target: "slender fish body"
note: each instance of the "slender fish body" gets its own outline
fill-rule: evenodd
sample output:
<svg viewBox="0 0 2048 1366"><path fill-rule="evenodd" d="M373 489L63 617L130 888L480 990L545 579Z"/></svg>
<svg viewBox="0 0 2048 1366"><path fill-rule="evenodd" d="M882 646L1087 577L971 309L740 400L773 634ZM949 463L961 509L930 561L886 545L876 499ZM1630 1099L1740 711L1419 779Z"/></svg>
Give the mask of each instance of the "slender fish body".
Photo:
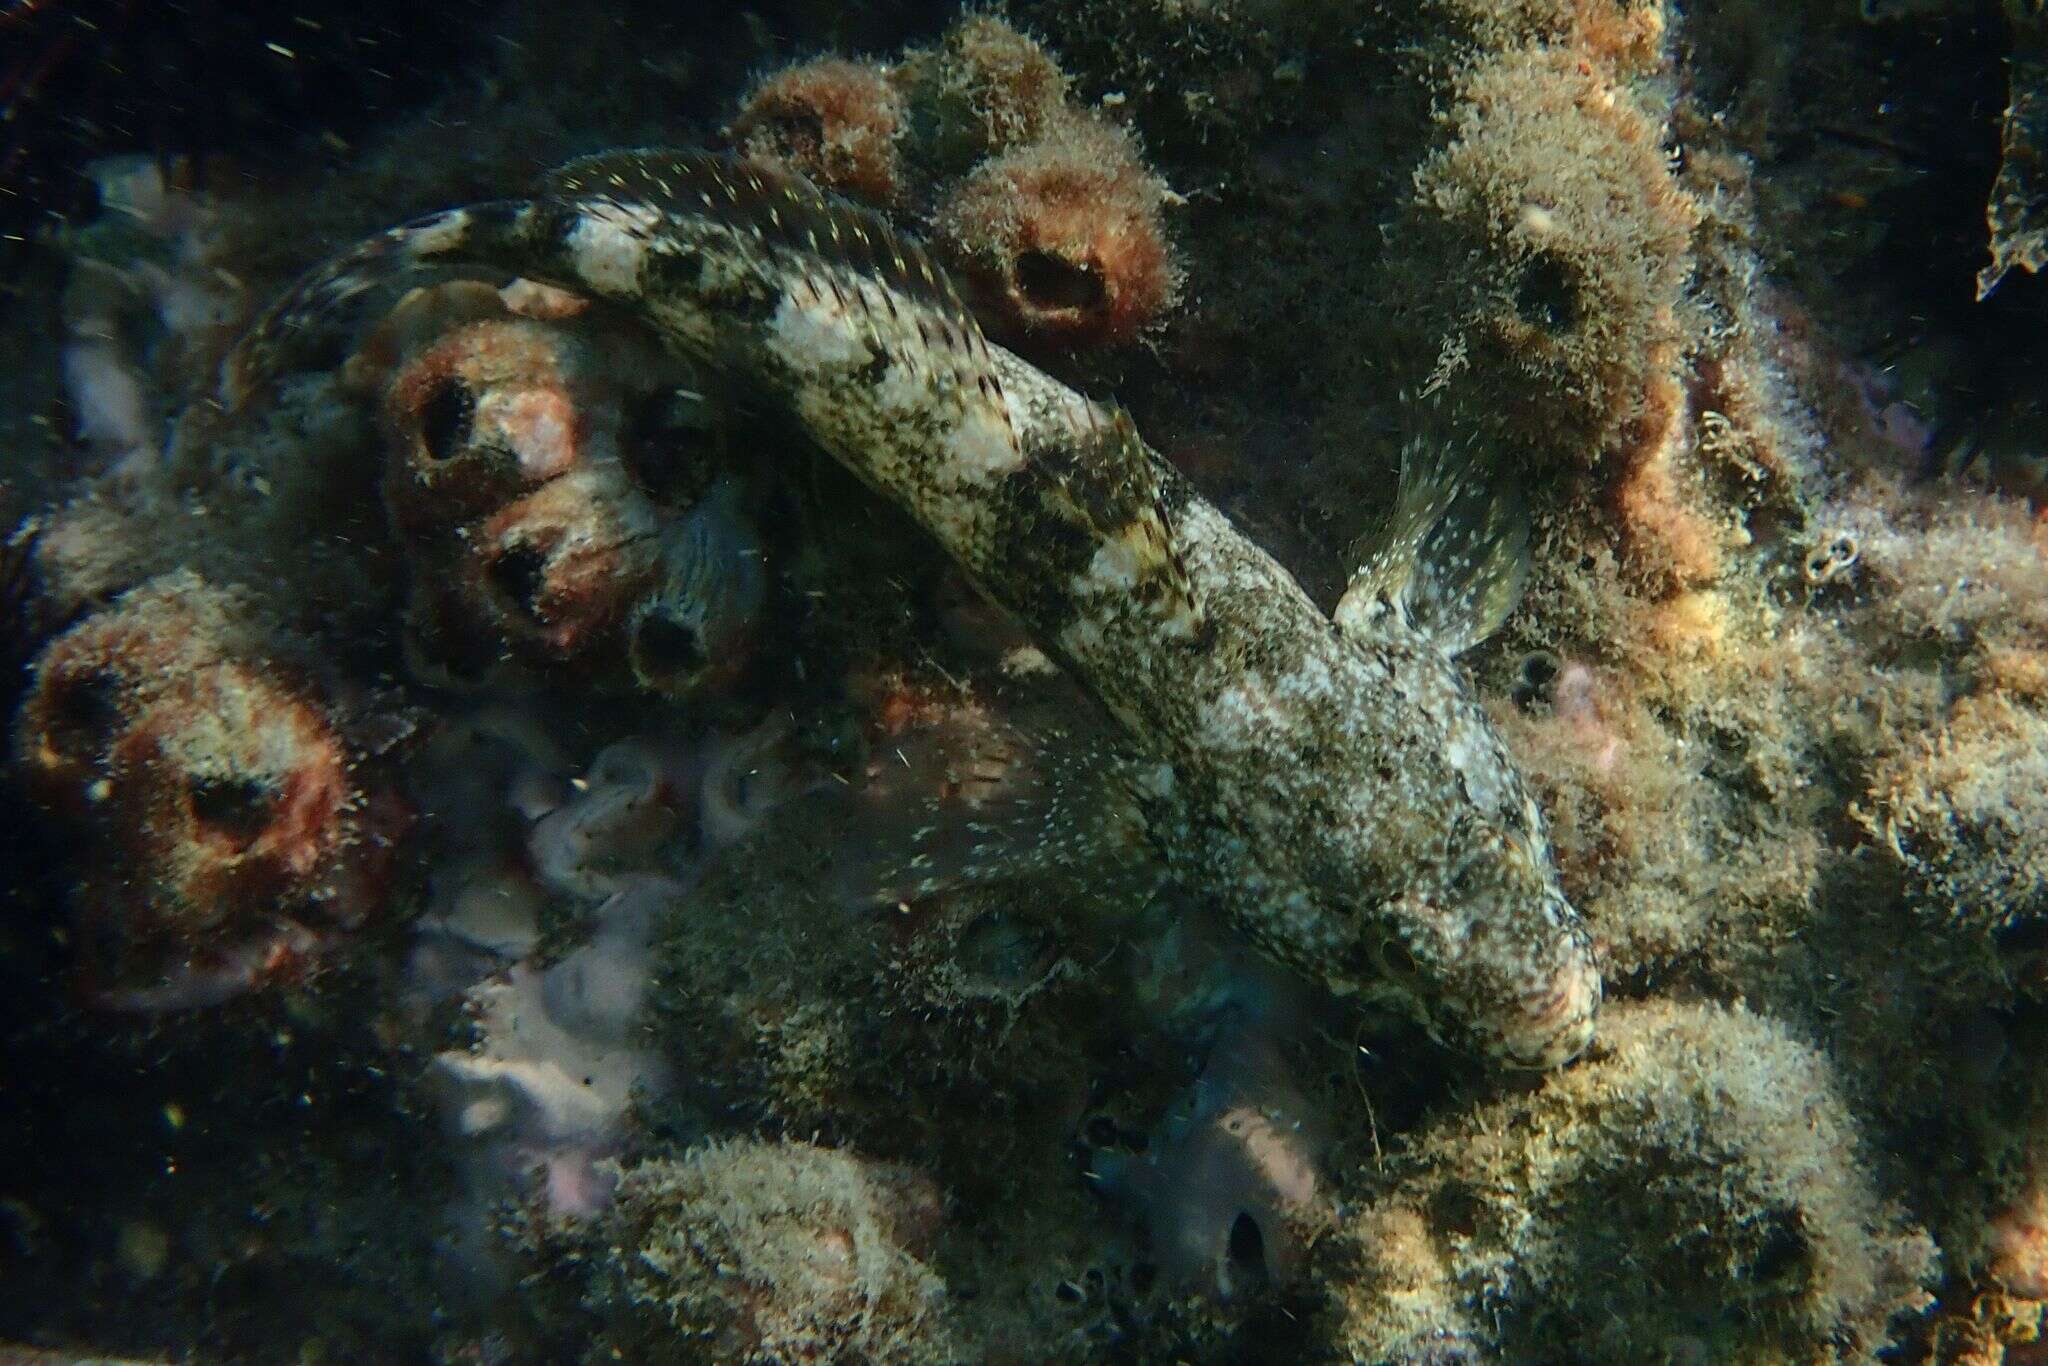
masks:
<svg viewBox="0 0 2048 1366"><path fill-rule="evenodd" d="M1590 1038L1601 989L1589 942L1556 882L1539 813L1451 657L1506 616L1518 585L1526 532L1468 469L1412 453L1395 519L1331 621L1283 569L1146 448L1128 420L986 341L941 269L911 240L799 179L709 154L625 151L570 165L531 198L455 209L388 232L314 272L271 310L229 364L230 397L245 400L275 368L293 330L402 267L437 262L495 269L596 294L643 317L676 349L723 372L792 416L823 449L919 520L979 584L1096 695L1156 764L1145 788L1155 836L1265 950L1333 988L1409 1007L1440 1035L1520 1065L1553 1066L1577 1054Z"/></svg>

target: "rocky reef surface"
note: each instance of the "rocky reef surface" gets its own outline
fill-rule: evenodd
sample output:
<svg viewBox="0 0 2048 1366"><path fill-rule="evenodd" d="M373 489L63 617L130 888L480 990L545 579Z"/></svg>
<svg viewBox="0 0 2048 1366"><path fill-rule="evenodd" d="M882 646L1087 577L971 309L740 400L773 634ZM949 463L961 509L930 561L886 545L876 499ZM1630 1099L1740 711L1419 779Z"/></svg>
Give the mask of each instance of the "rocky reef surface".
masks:
<svg viewBox="0 0 2048 1366"><path fill-rule="evenodd" d="M2031 1047L2048 1041L2048 297L2040 266L2040 16L2022 4L1663 5L1659 0L1018 0L997 10L790 6L693 26L614 7L520 6L486 17L448 86L305 157L107 156L76 167L93 206L39 222L0 316L0 586L9 681L1 963L0 1358L246 1361L1123 1361L1601 1362L2039 1361L2048 1295L2048 1100ZM396 271L296 329L291 363L247 403L221 401L230 349L299 273L428 210L524 196L552 166L609 148L721 148L775 183L817 185L923 242L989 344L1104 404L1329 613L1412 505L1401 481L1418 443L1513 497L1517 520L1472 544L1529 543L1515 610L1457 663L1542 817L1555 883L1583 920L1606 995L1590 1045L1544 1072L1457 1047L1401 1006L1430 969L1386 944L1337 975L1296 972L1238 930L1227 839L1196 875L1167 848L1161 756L902 511L813 444L803 423L605 291L500 271ZM890 272L867 238L831 259ZM627 261L586 243L590 279Z"/></svg>

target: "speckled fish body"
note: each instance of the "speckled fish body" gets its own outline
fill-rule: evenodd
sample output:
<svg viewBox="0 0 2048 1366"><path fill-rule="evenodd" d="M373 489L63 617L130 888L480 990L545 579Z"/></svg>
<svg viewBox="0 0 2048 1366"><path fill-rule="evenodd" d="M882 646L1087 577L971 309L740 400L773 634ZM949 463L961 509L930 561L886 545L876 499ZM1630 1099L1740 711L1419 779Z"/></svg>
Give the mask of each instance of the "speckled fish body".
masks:
<svg viewBox="0 0 2048 1366"><path fill-rule="evenodd" d="M1344 629L1320 612L1291 577L1145 447L1127 420L986 341L937 265L879 220L795 180L712 155L622 152L565 168L537 198L457 209L384 234L310 276L270 312L238 356L229 388L254 385L298 320L345 299L394 266L437 261L485 266L601 295L648 319L677 349L719 368L783 408L848 469L910 511L981 585L1096 694L1157 765L1147 799L1168 854L1220 897L1240 928L1274 955L1332 987L1415 1009L1438 1034L1522 1065L1552 1066L1578 1053L1590 1036L1600 985L1586 937L1556 883L1539 814L1442 638L1411 621L1395 582L1409 565L1396 547L1377 567L1382 592L1354 591Z"/></svg>

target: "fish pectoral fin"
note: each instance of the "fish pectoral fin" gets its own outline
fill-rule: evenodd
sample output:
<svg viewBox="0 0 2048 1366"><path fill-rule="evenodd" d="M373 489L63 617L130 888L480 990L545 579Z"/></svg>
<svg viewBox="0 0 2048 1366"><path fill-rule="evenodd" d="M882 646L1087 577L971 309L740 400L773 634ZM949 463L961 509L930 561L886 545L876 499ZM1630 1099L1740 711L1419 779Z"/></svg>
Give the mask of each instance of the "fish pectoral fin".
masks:
<svg viewBox="0 0 2048 1366"><path fill-rule="evenodd" d="M1446 653L1454 656L1488 637L1501 626L1517 604L1526 581L1529 559L1529 524L1525 507L1513 479L1486 468L1470 447L1454 447L1417 440L1403 450L1399 492L1393 512L1372 543L1332 616L1345 634L1368 640L1388 613L1399 613L1409 625L1436 640Z"/></svg>

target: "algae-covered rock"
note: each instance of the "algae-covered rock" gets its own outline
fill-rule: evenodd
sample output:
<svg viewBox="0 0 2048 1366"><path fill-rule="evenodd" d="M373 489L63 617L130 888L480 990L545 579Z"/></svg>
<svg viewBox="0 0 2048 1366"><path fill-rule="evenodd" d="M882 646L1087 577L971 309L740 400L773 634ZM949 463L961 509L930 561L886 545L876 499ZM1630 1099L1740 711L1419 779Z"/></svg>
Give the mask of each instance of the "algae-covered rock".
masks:
<svg viewBox="0 0 2048 1366"><path fill-rule="evenodd" d="M624 1170L602 1237L609 1247L591 1302L613 1325L613 1346L633 1360L771 1363L794 1361L939 1362L955 1359L944 1317L945 1284L915 1253L936 1228L941 1206L935 1189L911 1171L864 1160L851 1153L790 1142L735 1141L698 1149L679 1160L650 1160Z"/></svg>
<svg viewBox="0 0 2048 1366"><path fill-rule="evenodd" d="M1932 1241L1886 1201L1823 1055L1779 1024L1737 1008L1653 1002L1617 1005L1603 1021L1601 1044L1587 1061L1526 1092L1507 1094L1453 1115L1417 1135L1386 1191L1360 1208L1328 1255L1352 1265L1338 1287L1336 1342L1359 1360L1434 1360L1435 1346L1459 1341L1509 1360L1778 1362L1869 1359L1890 1340L1894 1317L1923 1309L1938 1260Z"/></svg>
<svg viewBox="0 0 2048 1366"><path fill-rule="evenodd" d="M1687 321L1680 296L1690 269L1689 238L1700 211L1677 182L1660 142L1659 108L1589 65L1571 49L1533 46L1478 57L1454 80L1453 103L1445 118L1451 138L1416 169L1414 201L1397 237L1395 270L1413 289L1446 345L1459 344L1482 376L1510 387L1502 394L1549 459L1588 460L1659 423Z"/></svg>

